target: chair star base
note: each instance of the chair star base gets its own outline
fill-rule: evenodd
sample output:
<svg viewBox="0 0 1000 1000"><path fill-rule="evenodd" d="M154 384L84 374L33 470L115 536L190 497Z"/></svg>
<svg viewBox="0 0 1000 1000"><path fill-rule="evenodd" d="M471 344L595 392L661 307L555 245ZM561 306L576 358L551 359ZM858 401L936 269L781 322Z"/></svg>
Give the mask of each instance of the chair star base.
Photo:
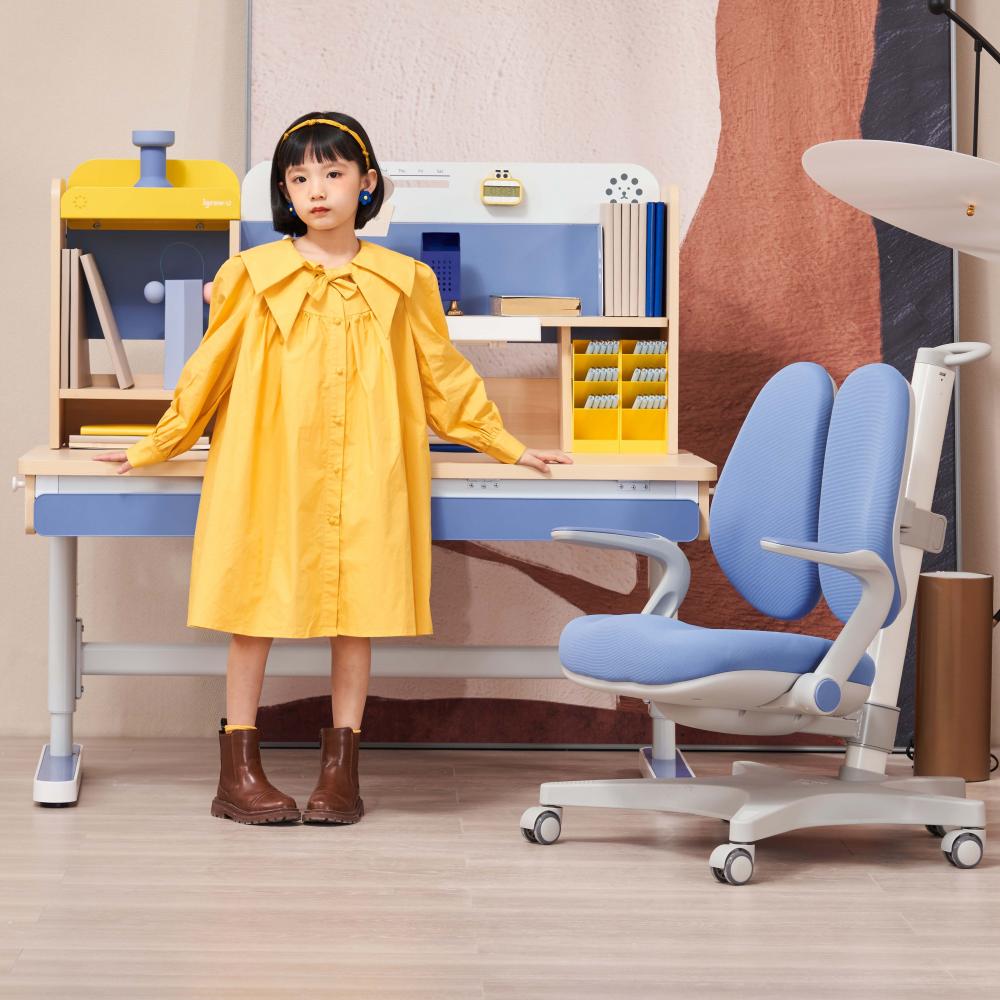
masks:
<svg viewBox="0 0 1000 1000"><path fill-rule="evenodd" d="M560 834L562 807L577 806L636 809L685 813L730 821L729 842L723 854L754 845L762 839L798 829L835 825L890 824L959 828L948 832L940 845L955 867L974 867L980 859L985 841L985 803L964 798L965 784L961 778L931 777L892 777L842 766L836 775L821 775L751 762L735 762L731 776L718 778L585 780L542 783L539 806L526 810L520 823L523 831L532 831L540 816L545 824L545 837L526 837L536 843L553 844ZM721 880L742 885L750 876ZM724 873L725 863L712 865Z"/></svg>

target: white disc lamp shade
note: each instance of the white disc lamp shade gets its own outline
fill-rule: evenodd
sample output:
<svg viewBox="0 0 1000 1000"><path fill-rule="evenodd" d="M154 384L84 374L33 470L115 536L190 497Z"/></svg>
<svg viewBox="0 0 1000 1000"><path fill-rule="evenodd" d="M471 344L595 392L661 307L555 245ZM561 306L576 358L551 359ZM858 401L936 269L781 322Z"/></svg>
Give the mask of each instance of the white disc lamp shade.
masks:
<svg viewBox="0 0 1000 1000"><path fill-rule="evenodd" d="M822 188L854 207L882 221L919 236L987 260L1000 260L1000 163L936 147L890 141L861 139L832 141L814 145L803 154L802 163L807 174Z"/></svg>

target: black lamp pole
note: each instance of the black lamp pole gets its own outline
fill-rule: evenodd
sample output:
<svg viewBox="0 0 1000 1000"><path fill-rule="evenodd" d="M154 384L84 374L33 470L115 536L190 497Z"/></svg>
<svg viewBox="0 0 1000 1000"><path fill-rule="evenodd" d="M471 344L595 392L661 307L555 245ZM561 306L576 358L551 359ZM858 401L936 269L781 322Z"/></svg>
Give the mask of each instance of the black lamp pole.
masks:
<svg viewBox="0 0 1000 1000"><path fill-rule="evenodd" d="M984 49L1000 65L1000 52L972 26L964 19L952 10L948 0L929 0L928 7L930 13L937 15L943 14L966 32L974 39L975 63L974 110L972 156L978 156L978 138L981 54Z"/></svg>

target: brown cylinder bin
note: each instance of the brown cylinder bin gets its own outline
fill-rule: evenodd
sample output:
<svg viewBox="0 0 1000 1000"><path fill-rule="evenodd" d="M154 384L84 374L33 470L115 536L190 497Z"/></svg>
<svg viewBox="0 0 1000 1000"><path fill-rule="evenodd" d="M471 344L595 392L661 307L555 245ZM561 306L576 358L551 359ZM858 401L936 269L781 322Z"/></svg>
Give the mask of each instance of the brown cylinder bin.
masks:
<svg viewBox="0 0 1000 1000"><path fill-rule="evenodd" d="M990 764L990 721L993 609L993 576L968 572L926 572L920 574L916 604L917 625L916 648L916 707L914 760L914 774L924 776L959 776L968 781L988 780Z"/></svg>

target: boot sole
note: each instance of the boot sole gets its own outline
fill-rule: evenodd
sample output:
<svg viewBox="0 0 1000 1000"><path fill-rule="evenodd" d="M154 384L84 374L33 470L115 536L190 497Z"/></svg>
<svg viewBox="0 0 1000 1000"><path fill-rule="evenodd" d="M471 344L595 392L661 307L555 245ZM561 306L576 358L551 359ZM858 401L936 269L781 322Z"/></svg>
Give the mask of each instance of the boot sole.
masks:
<svg viewBox="0 0 1000 1000"><path fill-rule="evenodd" d="M364 814L364 805L362 801L356 814L317 810L303 810L302 815L302 822L311 824L346 825L357 823Z"/></svg>
<svg viewBox="0 0 1000 1000"><path fill-rule="evenodd" d="M211 806L211 815L218 818L229 819L247 825L261 825L301 820L301 814L299 810L280 809L263 812L250 813L215 798Z"/></svg>

